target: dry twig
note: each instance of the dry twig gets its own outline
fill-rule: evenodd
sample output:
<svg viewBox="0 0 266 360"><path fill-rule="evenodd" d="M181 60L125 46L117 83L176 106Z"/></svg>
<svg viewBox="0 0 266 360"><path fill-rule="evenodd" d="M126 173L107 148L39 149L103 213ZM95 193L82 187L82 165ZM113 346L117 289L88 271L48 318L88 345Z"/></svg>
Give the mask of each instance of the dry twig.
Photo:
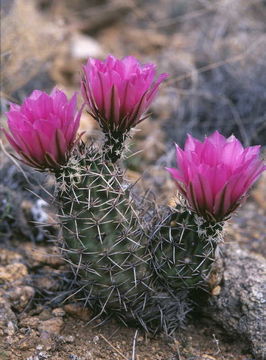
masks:
<svg viewBox="0 0 266 360"><path fill-rule="evenodd" d="M120 355L123 359L128 360L128 358L115 347L101 334L99 335L112 349Z"/></svg>

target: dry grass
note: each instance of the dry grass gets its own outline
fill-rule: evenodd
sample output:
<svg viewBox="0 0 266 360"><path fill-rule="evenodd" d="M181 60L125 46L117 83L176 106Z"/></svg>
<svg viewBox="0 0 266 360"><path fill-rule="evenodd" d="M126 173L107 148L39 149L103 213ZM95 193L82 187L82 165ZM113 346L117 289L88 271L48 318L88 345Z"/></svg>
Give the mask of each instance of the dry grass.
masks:
<svg viewBox="0 0 266 360"><path fill-rule="evenodd" d="M162 63L163 69L175 75L167 83L169 96L178 98L177 105L172 107L168 123L169 134L171 138L181 144L185 141L185 134L189 132L196 136L201 137L217 129L228 136L234 133L245 145L258 144L265 145L266 131L265 99L266 95L266 60L265 56L266 40L266 27L265 23L266 9L266 3L258 0L247 2L243 0L224 0L220 1L204 0L192 1L193 6L179 14L172 16L169 12L169 18L159 21L160 31L185 37L187 43L180 52L169 46L164 52ZM157 3L166 4L165 0L158 0Z"/></svg>

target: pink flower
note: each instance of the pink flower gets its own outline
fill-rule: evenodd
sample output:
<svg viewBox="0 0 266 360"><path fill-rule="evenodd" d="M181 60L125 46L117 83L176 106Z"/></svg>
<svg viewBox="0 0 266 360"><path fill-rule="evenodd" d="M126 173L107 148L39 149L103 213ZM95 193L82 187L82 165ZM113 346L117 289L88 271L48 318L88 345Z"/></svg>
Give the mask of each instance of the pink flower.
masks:
<svg viewBox="0 0 266 360"><path fill-rule="evenodd" d="M157 93L159 86L164 79L168 77L168 74L161 74L155 82L156 68L155 64L147 64L141 65L136 58L129 56L119 60L112 56L108 56L106 60L102 61L90 58L87 63L83 68L84 74L82 81L81 88L84 99L88 106L92 115L100 124L105 133L114 133L123 134L129 131L131 127L135 126L144 119L143 115L150 105Z"/></svg>
<svg viewBox="0 0 266 360"><path fill-rule="evenodd" d="M75 95L68 101L66 96L62 91L55 89L50 95L38 90L33 91L31 95L27 98L21 106L14 104L10 104L10 111L6 113L8 120L9 133L4 130L6 136L10 144L20 156L20 160L33 167L41 170L48 169L55 169L66 162L70 151L74 143L79 124L81 112L76 110L77 100Z"/></svg>
<svg viewBox="0 0 266 360"><path fill-rule="evenodd" d="M206 218L218 221L225 219L240 203L241 198L245 195L251 186L266 168L263 164L259 157L259 152L260 146L253 146L244 148L238 140L233 136L226 139L217 131L205 139L203 143L189 135L186 141L184 151L177 146L176 147L177 164L178 168L171 168L167 169L176 181L178 188L188 201L191 207L200 215Z"/></svg>

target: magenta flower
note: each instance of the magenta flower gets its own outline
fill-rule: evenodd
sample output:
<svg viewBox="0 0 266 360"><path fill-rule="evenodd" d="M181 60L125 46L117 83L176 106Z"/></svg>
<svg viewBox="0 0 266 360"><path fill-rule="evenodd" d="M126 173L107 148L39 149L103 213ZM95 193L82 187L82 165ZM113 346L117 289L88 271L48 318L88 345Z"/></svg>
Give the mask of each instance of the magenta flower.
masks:
<svg viewBox="0 0 266 360"><path fill-rule="evenodd" d="M4 130L6 136L10 144L20 156L20 160L33 167L41 170L48 169L55 169L66 162L70 151L74 143L79 124L81 112L76 110L77 100L75 95L68 101L67 97L62 91L55 89L50 95L38 90L33 91L31 95L27 98L21 106L15 104L11 104L10 111L6 113L8 120L9 133Z"/></svg>
<svg viewBox="0 0 266 360"><path fill-rule="evenodd" d="M156 68L155 64L147 64L141 65L136 58L129 56L119 60L112 56L108 56L106 60L102 61L90 58L85 66L83 67L84 73L81 86L83 97L89 108L92 115L99 123L105 133L109 133L121 135L128 132L130 128L136 125L144 119L143 114L147 110L158 91L159 86L164 79L168 77L168 74L161 74L155 82Z"/></svg>
<svg viewBox="0 0 266 360"><path fill-rule="evenodd" d="M266 168L263 164L259 157L259 152L260 146L253 146L244 148L238 140L233 136L226 139L217 131L205 139L203 143L189 135L186 141L184 151L177 146L176 147L177 164L178 168L169 168L167 169L176 181L177 186L180 191L188 201L191 207L200 215L208 219L214 219L218 221L226 219L229 215L240 203L241 198L245 195L251 186Z"/></svg>

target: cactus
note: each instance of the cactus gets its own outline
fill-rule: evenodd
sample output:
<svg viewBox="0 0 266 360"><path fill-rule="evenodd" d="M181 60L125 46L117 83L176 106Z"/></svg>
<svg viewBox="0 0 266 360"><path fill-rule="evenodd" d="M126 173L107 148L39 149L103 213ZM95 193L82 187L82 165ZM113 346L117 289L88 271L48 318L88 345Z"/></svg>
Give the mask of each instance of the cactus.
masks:
<svg viewBox="0 0 266 360"><path fill-rule="evenodd" d="M84 302L93 309L97 316L109 314L115 315L125 324L137 324L141 326L147 331L154 333L162 329L167 333L171 333L184 322L186 314L189 310L185 292L173 295L161 290L156 289L153 284L152 270L150 266L150 252L148 248L148 230L145 224L142 206L138 203L138 209L133 198L131 187L123 180L123 175L118 166L105 161L105 154L91 147L82 147L70 160L66 167L56 176L58 185L57 198L62 226L62 249L78 280L79 287L78 291L82 291Z"/></svg>
<svg viewBox="0 0 266 360"><path fill-rule="evenodd" d="M234 136L227 139L217 132L209 136L203 143L189 135L184 150L177 147L177 168L168 168L186 202L174 208L159 208L135 193L134 188L125 181L123 172L117 163L125 148L124 141L130 137L130 129L145 118L144 114L158 90L159 84L168 76L164 73L155 81L155 68L153 64L140 65L135 58L130 57L120 60L109 56L106 62L90 60L84 68L84 76L82 82L82 94L91 114L96 118L105 136L105 143L100 147L84 144L77 135L81 111L76 111L76 96L69 101L63 92L56 90L49 95L37 90L20 106L12 104L8 116L9 133L5 131L7 139L23 162L42 171L54 172L56 180L55 202L61 226L59 242L64 257L72 268L76 285L75 294L79 294L83 301L93 309L97 317L103 315L115 315L126 324L134 323L153 333L163 329L169 335L183 324L187 313L190 309L189 294L192 289L206 286L212 265L218 254L224 223L240 203L250 187L266 167L259 158L259 146L244 148Z"/></svg>
<svg viewBox="0 0 266 360"><path fill-rule="evenodd" d="M176 208L161 209L160 220L157 224L157 228L151 237L150 245L152 267L154 271L156 281L163 286L168 288L171 291L176 291L182 289L189 289L206 286L208 278L212 268L212 264L219 254L219 244L222 240L223 236L223 222L210 222L199 216L182 205L177 205Z"/></svg>
<svg viewBox="0 0 266 360"><path fill-rule="evenodd" d="M105 162L103 154L90 147L88 149L84 148L79 151L72 157L67 165L57 176L58 191L57 196L62 225L63 245L63 250L72 266L76 275L83 278L83 284L88 294L87 302L93 307L98 306L104 314L106 307L114 311L127 308L128 304L138 297L143 291L147 290L150 276L148 268L149 253L147 251L145 233L139 222L139 212L135 209L128 185L123 180L122 173L118 166Z"/></svg>

